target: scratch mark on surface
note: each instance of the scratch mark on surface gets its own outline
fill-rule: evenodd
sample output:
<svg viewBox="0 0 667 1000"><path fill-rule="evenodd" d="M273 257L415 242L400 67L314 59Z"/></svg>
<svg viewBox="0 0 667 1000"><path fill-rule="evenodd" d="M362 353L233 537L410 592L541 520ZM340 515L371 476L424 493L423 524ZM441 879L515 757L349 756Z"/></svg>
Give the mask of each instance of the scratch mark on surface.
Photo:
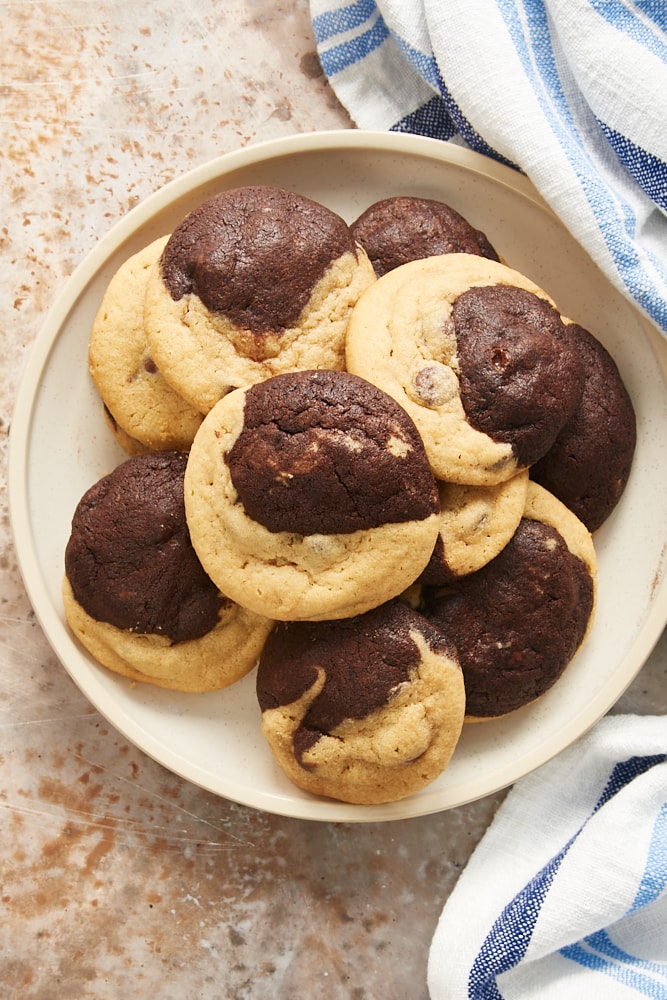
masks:
<svg viewBox="0 0 667 1000"><path fill-rule="evenodd" d="M138 788L150 798L171 809L175 809L184 816L215 831L216 834L221 834L227 839L234 840L239 846L254 847L253 843L229 833L208 820L199 816L168 798L159 794L154 790L136 783L121 775L111 771L107 768L84 757L79 752L72 756L81 763L100 770L121 784L129 786L134 790ZM210 846L224 846L218 841L205 841ZM199 838L191 837L189 839L200 843Z"/></svg>

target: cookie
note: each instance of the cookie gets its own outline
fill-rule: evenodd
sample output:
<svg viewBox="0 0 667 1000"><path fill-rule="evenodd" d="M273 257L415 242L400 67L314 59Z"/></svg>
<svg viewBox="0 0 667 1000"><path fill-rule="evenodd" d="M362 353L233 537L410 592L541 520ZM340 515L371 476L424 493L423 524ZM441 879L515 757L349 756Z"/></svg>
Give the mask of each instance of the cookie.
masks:
<svg viewBox="0 0 667 1000"><path fill-rule="evenodd" d="M367 208L350 226L354 238L366 251L378 277L410 261L450 253L469 253L499 261L499 256L483 232L477 230L459 213L447 204L436 200L411 196L394 196L376 202Z"/></svg>
<svg viewBox="0 0 667 1000"><path fill-rule="evenodd" d="M507 481L493 486L469 486L438 482L441 511L438 537L431 559L419 579L422 584L441 585L476 571L494 558L511 539L523 515L526 501L529 477L527 469Z"/></svg>
<svg viewBox="0 0 667 1000"><path fill-rule="evenodd" d="M346 351L347 369L375 383L408 410L420 432L437 479L469 485L490 485L507 480L540 459L549 449L581 398L583 374L573 338L550 297L527 277L500 263L470 254L451 254L410 262L384 275L364 293L354 310L348 328Z"/></svg>
<svg viewBox="0 0 667 1000"><path fill-rule="evenodd" d="M393 399L368 382L346 372L327 370L287 373L227 395L208 414L194 440L185 476L185 506L192 542L204 567L223 592L240 604L279 620L335 619L359 614L395 596L416 579L428 561L437 536L439 507L437 490L419 434L407 414Z"/></svg>
<svg viewBox="0 0 667 1000"><path fill-rule="evenodd" d="M122 264L109 283L93 323L89 340L89 370L103 403L109 424L121 446L131 454L157 450L180 450L188 448L203 418L201 413L186 402L162 377L149 350L144 329L144 300L148 276L166 244L168 237L162 237L132 256Z"/></svg>
<svg viewBox="0 0 667 1000"><path fill-rule="evenodd" d="M196 408L206 412L231 389L249 385L286 371L321 368L344 369L344 340L349 315L361 292L376 279L371 264L340 216L312 199L269 186L246 186L221 192L192 211L175 229L148 281L146 300L146 334L157 366L174 388Z"/></svg>
<svg viewBox="0 0 667 1000"><path fill-rule="evenodd" d="M531 477L564 502L593 533L606 521L615 508L627 484L636 446L636 417L632 401L614 360L601 342L588 331L573 323L570 328L574 333L586 374L581 401L547 453L531 469Z"/></svg>
<svg viewBox="0 0 667 1000"><path fill-rule="evenodd" d="M555 684L588 634L593 621L597 588L597 563L591 535L579 519L556 498L535 483L530 482L524 516L512 538L497 557L477 572L441 588L423 588L423 612L456 648L463 672L466 690L466 721L498 718L538 699Z"/></svg>
<svg viewBox="0 0 667 1000"><path fill-rule="evenodd" d="M131 457L90 488L77 505L66 550L63 598L67 621L77 637L96 660L109 669L132 679L175 690L195 692L224 688L251 671L273 623L233 603L208 579L191 545L184 512L183 481L187 455L167 451Z"/></svg>
<svg viewBox="0 0 667 1000"><path fill-rule="evenodd" d="M363 615L339 621L278 624L269 636L259 662L256 686L262 717L262 731L279 766L296 785L311 793L361 805L397 801L422 789L440 775L450 761L462 729L465 699L462 675L453 649L422 615L396 600Z"/></svg>

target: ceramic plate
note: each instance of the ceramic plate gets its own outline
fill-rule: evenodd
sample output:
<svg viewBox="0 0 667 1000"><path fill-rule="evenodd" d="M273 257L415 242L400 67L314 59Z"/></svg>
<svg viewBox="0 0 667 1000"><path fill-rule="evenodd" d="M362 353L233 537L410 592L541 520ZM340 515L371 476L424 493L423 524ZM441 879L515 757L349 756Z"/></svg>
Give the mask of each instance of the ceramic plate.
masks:
<svg viewBox="0 0 667 1000"><path fill-rule="evenodd" d="M86 697L122 735L170 770L222 797L277 814L324 821L377 821L419 816L456 806L501 789L563 750L609 709L640 670L667 621L665 497L667 493L667 342L614 290L521 175L467 150L421 137L349 130L303 135L251 146L206 164L161 189L116 224L79 267L55 303L34 345L19 393L11 433L9 486L13 529L23 576L34 610L57 656ZM466 727L451 763L441 777L419 794L387 806L362 807L317 799L299 791L277 769L260 732L253 674L226 691L202 695L182 695L131 683L97 666L71 637L65 622L60 595L64 551L75 506L87 488L126 457L112 439L86 368L89 328L109 279L126 258L175 226L187 211L220 189L250 183L276 184L319 200L351 221L374 200L401 193L443 199L483 230L508 263L548 290L564 313L599 336L615 358L636 406L639 442L630 482L620 503L595 538L599 561L599 606L593 632L560 681L540 701L501 720Z"/></svg>

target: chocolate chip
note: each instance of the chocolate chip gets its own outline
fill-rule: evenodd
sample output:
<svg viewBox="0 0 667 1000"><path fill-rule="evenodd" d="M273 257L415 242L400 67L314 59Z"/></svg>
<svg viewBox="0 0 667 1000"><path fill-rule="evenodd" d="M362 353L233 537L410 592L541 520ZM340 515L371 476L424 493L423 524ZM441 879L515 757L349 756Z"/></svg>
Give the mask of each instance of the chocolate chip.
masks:
<svg viewBox="0 0 667 1000"><path fill-rule="evenodd" d="M407 391L413 401L429 408L437 408L443 405L458 394L458 380L452 369L439 363L434 362L423 367L414 374L411 387Z"/></svg>

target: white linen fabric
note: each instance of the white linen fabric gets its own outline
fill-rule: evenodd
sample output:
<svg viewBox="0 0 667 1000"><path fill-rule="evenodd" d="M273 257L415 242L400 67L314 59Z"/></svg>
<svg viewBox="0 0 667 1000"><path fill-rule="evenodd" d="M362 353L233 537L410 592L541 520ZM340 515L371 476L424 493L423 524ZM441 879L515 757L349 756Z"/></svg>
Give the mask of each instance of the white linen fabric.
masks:
<svg viewBox="0 0 667 1000"><path fill-rule="evenodd" d="M432 940L427 971L431 1000L622 1000L636 1000L640 997L667 998L667 717L620 715L603 718L592 731L550 762L514 785L469 861L445 905Z"/></svg>
<svg viewBox="0 0 667 1000"><path fill-rule="evenodd" d="M524 172L550 206L613 284L667 334L667 3L662 0L382 0L311 0L311 13L320 62L335 92L359 128L413 132L464 144Z"/></svg>

